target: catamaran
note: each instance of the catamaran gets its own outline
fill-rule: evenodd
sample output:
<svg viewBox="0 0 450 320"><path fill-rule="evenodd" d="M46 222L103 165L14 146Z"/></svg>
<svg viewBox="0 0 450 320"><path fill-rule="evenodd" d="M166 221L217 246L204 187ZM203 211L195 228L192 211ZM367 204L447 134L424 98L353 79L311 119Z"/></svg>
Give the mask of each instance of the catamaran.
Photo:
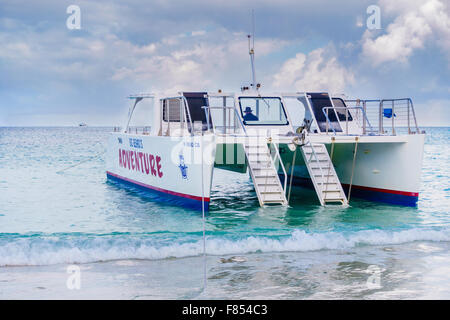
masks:
<svg viewBox="0 0 450 320"><path fill-rule="evenodd" d="M248 87L242 87L240 93L210 92L179 92L173 95L138 94L129 96L132 101L126 125L111 134L108 144L106 175L110 179L130 184L159 194L161 199L192 208L208 210L211 199L214 171L218 169L249 174L261 206L277 205L288 206L293 192L300 197L305 188L292 188L293 184L314 187L320 205L334 204L347 206L351 196L398 205L416 206L418 200L425 134L418 126L411 98L389 99L347 99L324 92L265 93L255 80L253 60L254 50L250 47L253 81ZM153 117L144 128L134 128L130 125L136 106L145 99L150 99Z"/></svg>

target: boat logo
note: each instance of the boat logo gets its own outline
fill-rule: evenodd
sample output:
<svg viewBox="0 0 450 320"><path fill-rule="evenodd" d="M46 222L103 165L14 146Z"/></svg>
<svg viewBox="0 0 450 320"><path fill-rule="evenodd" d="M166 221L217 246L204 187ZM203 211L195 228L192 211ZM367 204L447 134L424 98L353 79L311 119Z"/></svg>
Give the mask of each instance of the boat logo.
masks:
<svg viewBox="0 0 450 320"><path fill-rule="evenodd" d="M187 168L188 168L185 164L184 160L184 156L181 154L179 155L180 163L178 167L180 168L182 177L184 179L188 179L187 174Z"/></svg>
<svg viewBox="0 0 450 320"><path fill-rule="evenodd" d="M129 138L130 147L136 148L143 149L143 144L142 139L133 138Z"/></svg>

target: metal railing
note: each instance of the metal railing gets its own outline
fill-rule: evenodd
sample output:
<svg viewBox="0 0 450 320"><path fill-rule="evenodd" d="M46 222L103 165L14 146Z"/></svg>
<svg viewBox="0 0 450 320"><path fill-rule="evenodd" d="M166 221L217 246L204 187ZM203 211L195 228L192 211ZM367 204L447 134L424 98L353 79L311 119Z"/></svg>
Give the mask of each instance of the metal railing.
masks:
<svg viewBox="0 0 450 320"><path fill-rule="evenodd" d="M127 132L127 133L134 134L150 135L151 131L151 126L129 126ZM120 132L120 127L114 127L114 132Z"/></svg>
<svg viewBox="0 0 450 320"><path fill-rule="evenodd" d="M167 122L167 135L170 135L170 123L179 123L180 134L182 135L186 124L188 132L192 135L194 135L194 129L188 103L186 97L182 96L176 96L174 97L168 97L160 99L161 107L160 126L162 131L163 126L163 122ZM179 107L180 109L179 118L172 121L170 121L170 105L169 100L179 100ZM165 120L163 119L164 111L164 105L165 103L167 119Z"/></svg>
<svg viewBox="0 0 450 320"><path fill-rule="evenodd" d="M270 138L268 142L269 142L269 148L270 158L273 165L276 170L277 168L275 162L277 158L282 168L284 176L284 185L283 190L285 195L286 194L287 186L287 174L282 160L277 146L275 143L274 144L271 138ZM273 159L271 155L271 150L270 146L273 146L275 150L275 156Z"/></svg>
<svg viewBox="0 0 450 320"><path fill-rule="evenodd" d="M135 110L138 103L144 99L154 99L155 97L155 95L154 94L146 93L143 93L139 94L130 95L128 98L129 99L134 100L134 104L130 107L128 114L128 119L125 127L124 132L129 132L130 124L132 118Z"/></svg>
<svg viewBox="0 0 450 320"><path fill-rule="evenodd" d="M346 104L350 105L354 105L358 107L362 107L366 116L365 121L378 124L376 128L372 126L372 133L374 134L387 135L385 134L395 135L403 129L407 129L407 134L412 134L421 132L418 126L412 99L408 98L401 98L399 99L371 99L363 100L359 99L351 100L345 100ZM365 126L364 121L362 125Z"/></svg>
<svg viewBox="0 0 450 320"><path fill-rule="evenodd" d="M222 105L216 104L210 105L202 107L205 111L208 122L211 117L212 122L213 132L216 134L234 134L239 133L241 129L243 130L245 135L247 136L245 125L244 125L236 108L236 98L234 94L230 93L224 93L221 92L217 93L209 93L205 94L205 98L210 102L212 98L222 100ZM227 105L227 99L232 99L232 105ZM208 124L208 128L210 127Z"/></svg>
<svg viewBox="0 0 450 320"><path fill-rule="evenodd" d="M212 126L214 134L220 133L221 134L238 133L241 128L247 139L251 138L248 134L245 126L241 119L238 111L235 107L234 96L223 94L224 95L218 94L216 95L208 93L207 98L223 98L223 106L204 106L202 107L205 111L206 118L208 122L208 128L210 127L209 123L210 115L213 122ZM268 138L269 149L269 157L272 165L277 171L277 168L275 164L277 160L281 166L284 176L284 184L283 191L286 195L287 185L287 173L277 146L272 140L272 138ZM212 110L223 110L221 125L217 125L217 118L211 115ZM226 98L233 98L233 106L226 106ZM275 155L273 158L271 145L275 151Z"/></svg>
<svg viewBox="0 0 450 320"><path fill-rule="evenodd" d="M311 153L308 160L307 159L308 164L310 164L313 158L314 156L314 158L318 164L321 176L323 180L322 181L326 180L325 179L325 175L323 171L323 169L320 165L319 159L315 151L314 147L311 142L312 141L308 141L304 146L306 147L308 146L308 144L311 149ZM313 176L311 179L316 179L314 176L312 171L311 172L311 173Z"/></svg>
<svg viewBox="0 0 450 320"><path fill-rule="evenodd" d="M241 128L247 136L247 133L244 125L240 118L238 113L234 106L233 107L229 106L204 106L201 108L205 109L205 113L207 121L208 128L210 128L209 120L213 110L224 110L221 125L217 124L217 118L215 118L212 124L213 131L216 135L216 133L227 134L234 133L238 133ZM230 115L234 115L233 121L231 121L232 116ZM228 118L226 115L228 110ZM228 124L226 123L228 119Z"/></svg>
<svg viewBox="0 0 450 320"><path fill-rule="evenodd" d="M345 110L345 134L349 135L349 116L351 116L352 122L360 118L358 113L351 114L349 110L360 110L362 115L363 120L362 129L362 133L365 134L367 133L367 124L369 127L369 133L374 131L366 114L364 108L357 106L353 107L323 107L322 110L326 118L326 133L328 134L329 125L330 126L335 136L337 133L333 126L329 117L329 110L331 109L335 111L336 117L338 117L338 112L335 110ZM343 120L339 119L339 123L342 124Z"/></svg>
<svg viewBox="0 0 450 320"><path fill-rule="evenodd" d="M396 127L408 127L408 134L414 133L411 129L411 121L416 129L415 133L420 133L416 118L412 100L409 98L405 98L403 99L384 99L380 101L380 106L379 108L380 112L379 131L384 133L385 123L385 118L389 119L388 115L391 114L391 125L392 135L396 135ZM385 108L385 103L389 107L391 108ZM388 110L391 109L389 113L384 110Z"/></svg>

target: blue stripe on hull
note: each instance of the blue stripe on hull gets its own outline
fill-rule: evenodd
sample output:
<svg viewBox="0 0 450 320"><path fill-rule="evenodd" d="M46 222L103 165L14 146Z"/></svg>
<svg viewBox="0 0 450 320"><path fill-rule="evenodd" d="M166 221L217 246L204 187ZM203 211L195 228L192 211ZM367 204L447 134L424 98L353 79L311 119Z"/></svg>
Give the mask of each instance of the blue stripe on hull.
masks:
<svg viewBox="0 0 450 320"><path fill-rule="evenodd" d="M163 192L145 187L126 180L121 179L118 177L108 174L107 173L107 178L112 181L115 181L128 186L132 186L134 188L148 192L156 196L156 200L163 202L165 202L186 208L197 210L202 210L202 201L200 200L192 199L174 195ZM205 200L204 205L205 211L209 211L209 202Z"/></svg>
<svg viewBox="0 0 450 320"><path fill-rule="evenodd" d="M358 187L352 186L351 196L354 197L372 201L405 206L415 207L417 206L418 198L417 196L411 196L370 190L359 189ZM293 185L306 187L309 188L314 188L312 181L308 178L294 177L292 183ZM348 197L348 185L344 185L343 190ZM284 180L284 176L280 176L280 180ZM289 183L289 177L288 179L288 185Z"/></svg>
<svg viewBox="0 0 450 320"><path fill-rule="evenodd" d="M352 187L351 197L355 197L363 199L377 202L381 202L390 204L406 206L417 207L418 197L382 192L360 189L356 187ZM344 190L347 195L348 193L348 185Z"/></svg>

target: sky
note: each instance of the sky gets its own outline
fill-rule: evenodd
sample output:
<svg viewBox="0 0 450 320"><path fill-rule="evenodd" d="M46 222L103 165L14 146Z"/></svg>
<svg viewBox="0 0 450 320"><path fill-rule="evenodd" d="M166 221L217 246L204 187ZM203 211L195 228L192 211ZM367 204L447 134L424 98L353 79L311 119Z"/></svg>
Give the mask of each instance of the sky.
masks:
<svg viewBox="0 0 450 320"><path fill-rule="evenodd" d="M345 1L303 0L223 1L203 0L153 1L133 0L113 1L39 0L0 0L0 126L72 126L82 122L92 125L119 125L124 123L130 101L125 98L130 94L141 92L213 91L239 92L241 86L251 82L251 74L247 37L252 29L251 11L255 16L255 53L256 79L267 92L327 91L353 98L369 99L409 97L413 99L419 126L450 126L450 0L349 0ZM66 10L71 4L80 7L80 29L69 29L66 23L72 12ZM367 10L372 4L380 9L380 29L373 29L373 11Z"/></svg>

